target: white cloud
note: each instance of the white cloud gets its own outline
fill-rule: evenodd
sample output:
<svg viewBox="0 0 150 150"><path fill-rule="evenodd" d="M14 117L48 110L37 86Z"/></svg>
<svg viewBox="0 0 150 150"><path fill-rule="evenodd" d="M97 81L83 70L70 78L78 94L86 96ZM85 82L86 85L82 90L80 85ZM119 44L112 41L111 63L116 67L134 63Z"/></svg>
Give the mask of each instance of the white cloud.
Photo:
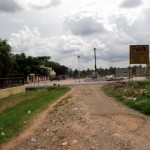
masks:
<svg viewBox="0 0 150 150"><path fill-rule="evenodd" d="M145 9L143 12L142 11L138 18L134 21L131 27L131 28L130 32L132 37L135 39L136 39L136 44L147 44L149 43L150 33L150 25L149 27L150 21L149 19L150 15L150 8Z"/></svg>
<svg viewBox="0 0 150 150"><path fill-rule="evenodd" d="M140 6L143 2L142 0L123 0L120 6L124 8L132 8Z"/></svg>
<svg viewBox="0 0 150 150"><path fill-rule="evenodd" d="M61 4L61 0L51 0L51 6L57 6Z"/></svg>
<svg viewBox="0 0 150 150"><path fill-rule="evenodd" d="M19 23L24 24L25 22L25 21L21 19L11 18L10 21L15 23Z"/></svg>
<svg viewBox="0 0 150 150"><path fill-rule="evenodd" d="M47 45L51 46L49 44L49 42L47 42L47 39L42 39L40 34L37 28L33 28L31 31L26 25L24 28L17 33L12 33L11 36L10 41L9 39L10 44L12 47L13 52L16 53L24 53L28 55L32 55L37 56L42 55L46 55L45 50L48 46Z"/></svg>
<svg viewBox="0 0 150 150"><path fill-rule="evenodd" d="M100 60L106 61L112 63L120 63L121 61L125 61L129 59L129 45L134 42L135 42L130 33L131 22L130 21L127 17L123 15L115 16L111 16L108 18L103 18L99 16L95 15L92 16L96 16L95 18L95 22L98 20L102 20L102 26L105 27L105 31L101 32L94 32L94 36L92 32L88 32L86 33L91 33L90 36L86 37L84 35L86 34L80 34L81 37L85 39L85 37L90 46L87 47L92 51L95 46L97 49L97 58ZM93 59L93 53L88 53L90 57L85 57L87 55L84 55L84 58L87 62ZM76 26L75 31L78 31L78 27L81 31L82 27L82 24L80 28L80 26ZM79 20L85 17L78 15ZM91 30L85 26L83 29L84 32L84 28L87 28L87 30ZM72 32L73 34L78 35L76 32ZM72 23L74 27L74 24L76 23ZM82 31L79 32L82 33ZM107 29L106 27L107 25Z"/></svg>
<svg viewBox="0 0 150 150"><path fill-rule="evenodd" d="M102 33L106 31L102 18L98 17L99 16L94 16L87 12L79 12L71 16L66 17L66 19L64 23L65 28L66 30L70 30L73 34L77 35L81 35L86 36L99 33Z"/></svg>
<svg viewBox="0 0 150 150"><path fill-rule="evenodd" d="M22 7L14 0L0 0L0 12L6 12L10 13L22 10Z"/></svg>
<svg viewBox="0 0 150 150"><path fill-rule="evenodd" d="M29 5L31 8L40 9L46 9L54 6L55 7L60 5L61 4L61 0L50 0L46 1L41 1L38 3L36 3L30 2Z"/></svg>

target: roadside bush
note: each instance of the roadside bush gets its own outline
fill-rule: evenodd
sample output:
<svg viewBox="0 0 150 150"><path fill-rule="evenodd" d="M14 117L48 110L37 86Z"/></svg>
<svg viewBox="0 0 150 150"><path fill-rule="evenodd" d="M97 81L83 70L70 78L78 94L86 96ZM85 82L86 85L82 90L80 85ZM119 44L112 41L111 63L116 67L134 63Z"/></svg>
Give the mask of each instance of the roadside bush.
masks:
<svg viewBox="0 0 150 150"><path fill-rule="evenodd" d="M150 115L150 99L149 101L150 95L150 82L148 81L143 81L137 82L138 81L134 82L130 82L121 86L118 88L114 88L116 83L111 84L111 86L108 84L103 86L102 89L106 94L110 96L115 98L125 104L131 108L141 112L147 115Z"/></svg>

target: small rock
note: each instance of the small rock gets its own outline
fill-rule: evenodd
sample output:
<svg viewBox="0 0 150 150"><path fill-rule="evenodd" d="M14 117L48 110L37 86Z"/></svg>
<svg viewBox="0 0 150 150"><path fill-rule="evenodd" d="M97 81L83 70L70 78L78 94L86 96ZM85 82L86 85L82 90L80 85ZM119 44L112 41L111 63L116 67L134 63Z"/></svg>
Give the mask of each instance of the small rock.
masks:
<svg viewBox="0 0 150 150"><path fill-rule="evenodd" d="M50 132L50 130L51 129L47 128L46 132Z"/></svg>
<svg viewBox="0 0 150 150"><path fill-rule="evenodd" d="M68 144L68 143L69 142L65 142L60 145L65 146Z"/></svg>
<svg viewBox="0 0 150 150"><path fill-rule="evenodd" d="M95 150L95 147L90 147L90 150Z"/></svg>
<svg viewBox="0 0 150 150"><path fill-rule="evenodd" d="M32 137L31 142L35 142L37 141L33 138Z"/></svg>
<svg viewBox="0 0 150 150"><path fill-rule="evenodd" d="M25 121L22 123L26 124L28 122Z"/></svg>
<svg viewBox="0 0 150 150"><path fill-rule="evenodd" d="M31 112L32 111L28 110L28 114L31 114Z"/></svg>
<svg viewBox="0 0 150 150"><path fill-rule="evenodd" d="M43 134L44 138L45 136L49 136L49 135L47 132Z"/></svg>
<svg viewBox="0 0 150 150"><path fill-rule="evenodd" d="M58 132L58 131L59 130L55 129L51 132L55 133Z"/></svg>
<svg viewBox="0 0 150 150"><path fill-rule="evenodd" d="M4 136L6 134L3 132L1 132L1 135Z"/></svg>
<svg viewBox="0 0 150 150"><path fill-rule="evenodd" d="M72 143L75 144L79 141L76 140L73 140Z"/></svg>

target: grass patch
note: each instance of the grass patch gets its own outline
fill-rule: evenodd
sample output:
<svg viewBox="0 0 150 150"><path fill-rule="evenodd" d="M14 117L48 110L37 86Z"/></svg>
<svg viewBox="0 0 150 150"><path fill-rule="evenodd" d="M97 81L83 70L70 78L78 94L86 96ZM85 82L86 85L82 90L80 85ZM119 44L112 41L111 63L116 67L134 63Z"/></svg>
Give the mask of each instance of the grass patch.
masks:
<svg viewBox="0 0 150 150"><path fill-rule="evenodd" d="M65 134L63 133L57 133L56 136L59 140L62 140L66 138Z"/></svg>
<svg viewBox="0 0 150 150"><path fill-rule="evenodd" d="M30 94L28 93L29 94L25 93L21 93L13 95L12 95L8 97L2 98L0 100L0 105L11 101L15 99L16 99L20 98L24 96L28 96Z"/></svg>
<svg viewBox="0 0 150 150"><path fill-rule="evenodd" d="M150 82L148 81L135 81L137 82L123 83L111 83L103 86L102 89L107 95L113 97L117 100L122 102L124 104L133 109L143 113L147 115L150 115Z"/></svg>
<svg viewBox="0 0 150 150"><path fill-rule="evenodd" d="M50 103L51 102L59 97L68 91L69 91L69 88L65 87L60 87L56 88L52 88L36 90L30 91L25 94L29 95L30 93L31 97L18 103L14 106L7 108L4 110L0 112L0 144L1 144L7 141L11 138L15 136L29 125L31 120L33 116L46 108ZM14 99L14 96L3 99L2 101L6 100L7 101ZM17 98L21 95L16 95L15 98Z"/></svg>
<svg viewBox="0 0 150 150"><path fill-rule="evenodd" d="M31 96L30 92L26 93L20 93L15 95L11 95L11 96L0 99L0 112L1 112L5 109L9 107L15 106L16 104L27 99L32 97L32 94Z"/></svg>

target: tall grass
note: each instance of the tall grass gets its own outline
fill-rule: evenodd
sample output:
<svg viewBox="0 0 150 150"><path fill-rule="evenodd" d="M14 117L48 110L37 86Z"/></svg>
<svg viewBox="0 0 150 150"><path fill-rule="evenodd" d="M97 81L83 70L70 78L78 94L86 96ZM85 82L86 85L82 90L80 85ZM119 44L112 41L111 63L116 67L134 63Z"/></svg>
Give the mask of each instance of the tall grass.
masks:
<svg viewBox="0 0 150 150"><path fill-rule="evenodd" d="M106 85L102 87L102 90L108 95L115 98L116 100L120 101L124 104L133 109L143 113L147 115L150 115L150 82L148 81L137 81L135 82L133 82L120 85L122 86L117 86L120 88L114 88L115 84L117 83L114 83L114 85Z"/></svg>

